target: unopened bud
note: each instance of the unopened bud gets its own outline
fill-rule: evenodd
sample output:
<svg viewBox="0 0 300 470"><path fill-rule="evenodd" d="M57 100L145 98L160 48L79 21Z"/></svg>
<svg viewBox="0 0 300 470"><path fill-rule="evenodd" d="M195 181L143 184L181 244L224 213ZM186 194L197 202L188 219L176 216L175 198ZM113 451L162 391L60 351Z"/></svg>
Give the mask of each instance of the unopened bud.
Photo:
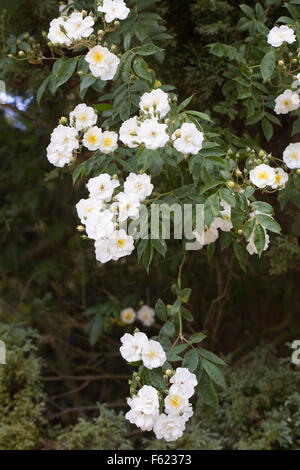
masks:
<svg viewBox="0 0 300 470"><path fill-rule="evenodd" d="M62 124L66 124L68 123L68 119L64 116L62 116L59 121L59 124L64 125Z"/></svg>
<svg viewBox="0 0 300 470"><path fill-rule="evenodd" d="M178 131L176 131L175 136L176 138L180 138L181 137L181 133L178 129Z"/></svg>
<svg viewBox="0 0 300 470"><path fill-rule="evenodd" d="M300 169L298 169L297 172L298 175L300 175Z"/></svg>
<svg viewBox="0 0 300 470"><path fill-rule="evenodd" d="M262 150L260 150L259 155L259 157L263 158L265 156L265 152Z"/></svg>
<svg viewBox="0 0 300 470"><path fill-rule="evenodd" d="M78 227L77 225L77 231L82 232L86 231L85 230L85 227L83 225L79 225Z"/></svg>
<svg viewBox="0 0 300 470"><path fill-rule="evenodd" d="M99 31L98 29L98 35L101 39L104 35L104 32L101 28Z"/></svg>
<svg viewBox="0 0 300 470"><path fill-rule="evenodd" d="M161 82L159 80L155 80L154 87L155 88L159 88L161 86Z"/></svg>
<svg viewBox="0 0 300 470"><path fill-rule="evenodd" d="M298 61L295 57L294 59L293 57L292 62L294 64L298 63Z"/></svg>
<svg viewBox="0 0 300 470"><path fill-rule="evenodd" d="M25 56L25 52L22 50L21 49L18 53L19 58L20 57L24 57Z"/></svg>
<svg viewBox="0 0 300 470"><path fill-rule="evenodd" d="M242 172L238 169L237 168L236 172L235 172L237 177L241 177L242 176Z"/></svg>
<svg viewBox="0 0 300 470"><path fill-rule="evenodd" d="M279 60L278 63L278 64L280 67L284 66L284 61L283 60Z"/></svg>
<svg viewBox="0 0 300 470"><path fill-rule="evenodd" d="M241 236L243 234L243 230L241 229L239 229L237 233L239 233L237 234Z"/></svg>
<svg viewBox="0 0 300 470"><path fill-rule="evenodd" d="M233 189L235 185L236 184L232 181L230 181L227 183L229 188Z"/></svg>
<svg viewBox="0 0 300 470"><path fill-rule="evenodd" d="M172 371L169 369L167 369L165 373L166 373L167 376L171 376L172 375Z"/></svg>
<svg viewBox="0 0 300 470"><path fill-rule="evenodd" d="M82 10L81 14L82 12L82 16L84 19L87 15L87 11L86 10Z"/></svg>
<svg viewBox="0 0 300 470"><path fill-rule="evenodd" d="M169 125L171 121L170 120L169 118L166 118L164 121L165 124L168 125Z"/></svg>
<svg viewBox="0 0 300 470"><path fill-rule="evenodd" d="M114 26L118 27L120 24L121 23L117 20L115 21L114 22Z"/></svg>

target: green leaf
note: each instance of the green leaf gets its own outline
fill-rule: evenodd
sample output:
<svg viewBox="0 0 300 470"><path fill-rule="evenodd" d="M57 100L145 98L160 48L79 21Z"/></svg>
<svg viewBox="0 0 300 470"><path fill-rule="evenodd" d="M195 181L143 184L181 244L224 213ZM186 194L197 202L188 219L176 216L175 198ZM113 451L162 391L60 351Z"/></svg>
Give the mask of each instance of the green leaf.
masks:
<svg viewBox="0 0 300 470"><path fill-rule="evenodd" d="M216 188L214 187L220 186L225 184L225 181L213 181L215 182L211 182L202 187L199 192L198 195L202 195L203 194L211 189Z"/></svg>
<svg viewBox="0 0 300 470"><path fill-rule="evenodd" d="M175 336L176 332L174 324L170 321L166 323L165 324L161 329L160 332L161 335L165 335L171 337L171 338Z"/></svg>
<svg viewBox="0 0 300 470"><path fill-rule="evenodd" d="M204 403L216 410L218 409L218 398L211 380L206 371L203 371L203 372L199 381L197 391L198 389L198 395L203 399Z"/></svg>
<svg viewBox="0 0 300 470"><path fill-rule="evenodd" d="M236 257L237 258L240 265L240 266L245 273L246 271L246 267L248 259L248 253L245 247L242 243L238 243L238 242L234 240L233 244L234 250Z"/></svg>
<svg viewBox="0 0 300 470"><path fill-rule="evenodd" d="M281 232L281 228L280 226L273 218L266 215L259 214L256 218L264 228L271 231L275 233L279 233Z"/></svg>
<svg viewBox="0 0 300 470"><path fill-rule="evenodd" d="M192 290L193 289L187 288L186 288L181 291L179 296L181 300L185 303L187 303L189 301Z"/></svg>
<svg viewBox="0 0 300 470"><path fill-rule="evenodd" d="M274 210L272 206L270 204L260 201L256 201L251 203L251 205L258 211L264 214L274 214Z"/></svg>
<svg viewBox="0 0 300 470"><path fill-rule="evenodd" d="M254 244L258 252L260 258L264 250L265 244L265 232L262 226L260 225L256 225L254 233Z"/></svg>
<svg viewBox="0 0 300 470"><path fill-rule="evenodd" d="M244 213L241 209L237 207L233 207L231 211L231 217L233 226L235 231L237 231L242 228L244 220Z"/></svg>
<svg viewBox="0 0 300 470"><path fill-rule="evenodd" d="M196 369L198 364L199 358L197 350L194 349L189 351L185 354L183 361L182 366L188 368L190 372L192 372Z"/></svg>
<svg viewBox="0 0 300 470"><path fill-rule="evenodd" d="M171 362L175 362L182 361L181 355L180 357L179 354L185 350L188 346L187 344L181 344L183 345L178 345L168 351L167 356L167 360Z"/></svg>
<svg viewBox="0 0 300 470"><path fill-rule="evenodd" d="M182 315L182 317L186 320L190 322L193 322L194 320L193 316L190 311L185 308L186 307L181 306L180 311Z"/></svg>
<svg viewBox="0 0 300 470"><path fill-rule="evenodd" d="M155 306L155 312L159 319L164 322L167 321L167 314L166 307L164 303L161 299L158 299Z"/></svg>
<svg viewBox="0 0 300 470"><path fill-rule="evenodd" d="M86 173L86 162L83 162L77 167L73 173L73 185L75 184L78 179L84 177Z"/></svg>
<svg viewBox="0 0 300 470"><path fill-rule="evenodd" d="M273 135L273 127L271 123L265 118L263 118L262 121L262 129L265 137L267 141L270 141Z"/></svg>
<svg viewBox="0 0 300 470"><path fill-rule="evenodd" d="M193 334L189 339L189 344L199 343L203 341L206 337L206 335L204 333L200 332L199 333Z"/></svg>
<svg viewBox="0 0 300 470"><path fill-rule="evenodd" d="M147 63L140 57L139 57L134 61L134 65L133 67L135 72L137 76L141 78L151 82L152 80L152 78L150 72L149 72Z"/></svg>
<svg viewBox="0 0 300 470"><path fill-rule="evenodd" d="M178 112L179 113L184 110L187 105L191 102L194 96L193 94L192 96L191 96L186 99L179 105L177 110Z"/></svg>
<svg viewBox="0 0 300 470"><path fill-rule="evenodd" d="M261 66L261 72L263 79L264 83L265 82L270 79L274 71L276 63L276 59L274 50L270 49L265 55L262 61Z"/></svg>
<svg viewBox="0 0 300 470"><path fill-rule="evenodd" d="M209 361L205 359L202 359L201 361L205 370L209 376L215 383L223 388L226 388L226 383L223 375L217 366Z"/></svg>
<svg viewBox="0 0 300 470"><path fill-rule="evenodd" d="M154 369L150 370L146 368L143 371L143 378L145 379L146 383L152 386L157 389L162 390L164 389L164 384L163 373L161 369L159 368Z"/></svg>
<svg viewBox="0 0 300 470"><path fill-rule="evenodd" d="M52 74L51 74L43 81L37 92L37 96L36 97L37 99L37 103L40 104L40 102L45 91L52 77Z"/></svg>
<svg viewBox="0 0 300 470"><path fill-rule="evenodd" d="M211 118L205 113L204 113L197 111L190 110L186 110L185 113L191 115L198 117L206 121L212 122Z"/></svg>
<svg viewBox="0 0 300 470"><path fill-rule="evenodd" d="M98 112L102 112L110 110L112 110L113 106L113 104L111 103L102 103L94 105L94 107L97 111Z"/></svg>
<svg viewBox="0 0 300 470"><path fill-rule="evenodd" d="M135 54L145 56L149 56L155 54L162 49L160 49L160 48L155 45L151 43L134 48L133 50Z"/></svg>
<svg viewBox="0 0 300 470"><path fill-rule="evenodd" d="M219 192L220 197L231 206L234 207L235 207L236 203L236 200L233 192L228 188L222 188Z"/></svg>
<svg viewBox="0 0 300 470"><path fill-rule="evenodd" d="M145 249L143 253L143 263L146 270L149 275L149 271L153 256L153 247L151 241L148 241L146 245Z"/></svg>
<svg viewBox="0 0 300 470"><path fill-rule="evenodd" d="M238 6L240 7L240 8L247 17L251 19L254 18L254 12L248 5L242 4Z"/></svg>
<svg viewBox="0 0 300 470"><path fill-rule="evenodd" d="M243 229L243 233L247 241L248 241L254 229L256 223L255 218L252 219L246 222Z"/></svg>
<svg viewBox="0 0 300 470"><path fill-rule="evenodd" d="M70 58L64 57L64 58L57 72L54 74L55 78L54 87L55 91L62 85L68 81L70 79L74 72L76 68L78 60L78 58Z"/></svg>
<svg viewBox="0 0 300 470"><path fill-rule="evenodd" d="M198 351L201 356L206 359L215 364L223 366L227 366L226 362L224 361L220 358L210 351L206 350L207 349L198 348Z"/></svg>

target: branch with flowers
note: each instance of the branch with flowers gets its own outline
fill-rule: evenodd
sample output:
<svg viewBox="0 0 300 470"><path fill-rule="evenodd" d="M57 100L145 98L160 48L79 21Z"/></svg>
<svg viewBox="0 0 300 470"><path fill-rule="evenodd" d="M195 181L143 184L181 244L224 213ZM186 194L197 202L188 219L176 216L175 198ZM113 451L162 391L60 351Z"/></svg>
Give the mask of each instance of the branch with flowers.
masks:
<svg viewBox="0 0 300 470"><path fill-rule="evenodd" d="M300 70L298 56L294 48L300 33L299 25L300 13L288 5L290 16L277 20L286 24L269 29L265 27L266 15L259 3L253 9L241 4L243 15L237 27L251 31L251 40L239 47L216 43L210 45L210 52L231 62L223 91L224 99L214 110L215 114L189 109L193 96L180 103L171 85L162 85L154 72L155 64L162 63L164 52L158 44L169 37L160 17L147 8L156 0L105 0L96 2L92 11L76 11L71 3L58 18L51 21L47 36L49 56L29 38L26 47L19 51L16 60L28 60L31 64L53 59L52 72L41 85L37 93L39 103L47 89L53 93L70 80L76 71L80 80L79 99L84 100L90 89L98 94L98 103L79 103L68 117L61 117L58 125L52 132L47 152L48 162L57 167L68 167L73 174L73 184L87 177L88 198L80 200L76 206L82 237L94 243L96 259L101 263L115 262L132 254L137 246L138 263L142 259L146 269L150 270L154 251L165 258L168 247L165 238L134 238L126 229L128 221L138 221L142 210L149 211L153 202L171 205L200 204L204 205L204 231L200 234L194 226L193 234L200 250L207 246L208 262L213 258L219 238L221 251L231 246L242 269L246 269L249 254L261 256L268 249L271 233L278 235L282 231L274 216L273 205L263 200L266 195L278 194L282 209L290 198L298 202L300 169L300 142L290 143L281 155L274 156L260 145L261 138L253 138L247 130L249 126L259 125L266 143L272 138L275 126L280 126L279 115L293 113L297 116L293 130L294 135L300 130L297 111L300 107ZM125 417L144 431L154 431L157 438L172 441L180 438L193 411L190 401L195 391L210 406L217 407L218 401L213 383L225 388L225 380L219 368L227 365L223 360L211 352L199 346L206 336L201 332L191 335L185 334L184 321L194 321L187 307L191 293L190 288L183 288L181 280L185 254L172 290L176 298L173 305L167 305L159 298L154 310L147 306L141 308L136 317L147 327L153 325L155 316L162 324L156 336L150 338L138 329L121 337L121 356L133 367L137 368L130 381L129 411ZM230 123L239 117L246 125L242 136L229 132ZM121 311L121 319L124 324L134 324L136 313L131 306Z"/></svg>

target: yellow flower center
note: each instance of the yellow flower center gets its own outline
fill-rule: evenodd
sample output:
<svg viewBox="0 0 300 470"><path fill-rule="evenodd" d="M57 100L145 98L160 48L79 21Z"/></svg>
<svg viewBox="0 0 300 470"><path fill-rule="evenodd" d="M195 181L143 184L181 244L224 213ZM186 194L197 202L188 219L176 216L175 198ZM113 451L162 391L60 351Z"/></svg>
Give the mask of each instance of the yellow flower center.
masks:
<svg viewBox="0 0 300 470"><path fill-rule="evenodd" d="M86 122L87 121L87 117L86 114L83 114L79 116L79 120L83 122Z"/></svg>
<svg viewBox="0 0 300 470"><path fill-rule="evenodd" d="M117 242L117 246L120 248L124 247L125 243L125 240L123 239L119 239Z"/></svg>
<svg viewBox="0 0 300 470"><path fill-rule="evenodd" d="M293 153L291 156L292 159L297 160L298 158L298 154L297 153Z"/></svg>
<svg viewBox="0 0 300 470"><path fill-rule="evenodd" d="M181 402L181 398L177 395L172 395L170 399L170 403L174 408L178 408L180 406Z"/></svg>
<svg viewBox="0 0 300 470"><path fill-rule="evenodd" d="M130 313L129 311L125 313L125 316L126 320L131 320L132 316L131 311Z"/></svg>
<svg viewBox="0 0 300 470"><path fill-rule="evenodd" d="M282 179L280 174L276 174L275 178L275 182L278 183L282 182L281 181L281 179Z"/></svg>
<svg viewBox="0 0 300 470"><path fill-rule="evenodd" d="M291 102L291 100L287 99L283 101L285 102L283 103L285 107L286 107L290 106Z"/></svg>
<svg viewBox="0 0 300 470"><path fill-rule="evenodd" d="M263 172L260 172L258 176L260 180L261 180L267 179L268 176L266 171L261 171Z"/></svg>
<svg viewBox="0 0 300 470"><path fill-rule="evenodd" d="M104 146L106 147L110 147L112 143L112 139L110 137L106 137L104 141Z"/></svg>
<svg viewBox="0 0 300 470"><path fill-rule="evenodd" d="M99 191L103 191L105 188L106 187L102 184L99 189L101 190Z"/></svg>
<svg viewBox="0 0 300 470"><path fill-rule="evenodd" d="M148 354L148 356L150 359L154 359L157 355L156 351L154 350L150 350Z"/></svg>
<svg viewBox="0 0 300 470"><path fill-rule="evenodd" d="M103 54L102 54L99 52L95 52L93 57L94 61L100 64L102 61L104 57Z"/></svg>
<svg viewBox="0 0 300 470"><path fill-rule="evenodd" d="M94 134L90 134L88 137L88 142L91 144L96 144L96 136Z"/></svg>

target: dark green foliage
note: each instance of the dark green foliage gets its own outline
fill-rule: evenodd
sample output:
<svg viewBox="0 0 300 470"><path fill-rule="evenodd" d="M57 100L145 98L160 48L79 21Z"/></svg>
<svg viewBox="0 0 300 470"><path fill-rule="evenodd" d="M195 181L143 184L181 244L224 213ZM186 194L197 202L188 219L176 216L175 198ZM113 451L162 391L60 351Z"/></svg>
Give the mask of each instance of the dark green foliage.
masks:
<svg viewBox="0 0 300 470"><path fill-rule="evenodd" d="M9 93L30 100L29 107L22 111L0 106L0 185L1 207L0 299L1 315L0 339L7 341L9 364L0 368L0 449L29 449L46 448L75 449L164 448L163 444L146 435L147 439L125 437L129 428L122 416L101 405L99 418L96 402L109 404L115 409L126 409L127 381L132 370L121 362L119 352L120 336L134 330L119 323L120 309L130 306L137 309L142 301L154 306L159 297L165 303L157 305L157 324L165 321L169 304L174 304L176 293L170 291L183 254L182 243L170 242L165 262L157 253L165 253L165 246L148 244L143 257L146 265L152 258L150 276L134 258L104 266L95 261L92 247L75 230L78 221L74 209L75 203L87 194L80 177L73 188L71 171L52 169L44 156L50 133L62 115L67 115L78 102L80 79L76 74L53 95L47 90L38 106L36 91L51 71L52 63L32 64L9 59L6 54L15 53L15 39L22 40L25 30L42 42L41 32L57 14L59 2L54 0L5 2L6 12L0 22L0 79L5 81ZM263 339L277 343L280 355L286 341L300 336L298 299L300 255L298 240L300 234L299 211L291 201L300 207L299 195L282 192L279 203L288 205L280 221L285 237L272 240L270 252L259 262L251 257L247 274L242 272L245 267L247 254L235 240L233 247L240 264L233 258L232 239L222 238L221 250L209 254L210 266L205 251L193 253L188 258L182 281L193 289L187 308L181 306L182 316L188 321L192 312L196 320L186 327L191 335L205 329L204 348L212 349L218 354L232 352L235 360L241 359ZM223 87L227 79L235 77L239 70L232 57L236 53L233 47L243 44L249 32L236 28L242 14L237 1L201 0L169 0L155 4L152 11L162 13L173 39L164 42L165 62L160 67L160 79L176 86L181 101L195 93L190 107L213 114L220 129L226 119L228 125L227 141L245 133L244 125L237 116L243 106L235 100L237 90ZM183 439L174 445L178 448L195 449L247 448L256 449L299 448L299 371L291 370L289 358L280 360L270 352L261 352L239 368L232 367L225 375L229 385L225 391L219 390L220 407L217 413L201 404ZM281 129L275 126L272 140L268 123L263 126L268 150L278 152L290 137L293 122L287 119ZM260 3L269 9L265 25L269 28L282 13L286 14L281 0L267 0ZM171 175L174 186L189 195L191 187L187 186L184 162L179 161ZM112 90L89 89L86 100L96 102ZM226 104L233 98L228 117L213 111L214 106L224 99ZM170 347L170 338L177 335L172 322L165 325L164 340ZM140 58L135 66L136 74L149 76ZM36 329L41 339L37 358L33 341L37 337L30 328ZM248 128L256 147L258 128L254 123ZM230 49L215 48L209 48L210 43L225 43ZM106 112L111 104L99 102L98 112ZM235 210L236 229L240 228L240 213ZM266 78L271 69L269 58L264 67ZM52 380L40 381L42 360L44 367L42 375ZM145 333L157 334L157 327ZM190 165L197 165L197 160L190 159ZM254 2L243 1L252 8ZM6 326L20 322L16 328ZM92 2L78 2L85 6Z"/></svg>
<svg viewBox="0 0 300 470"><path fill-rule="evenodd" d="M228 385L226 389L218 392L220 403L218 411L209 408L199 401L196 407L195 415L187 426L187 431L182 439L173 444L166 445L159 441L151 441L148 448L155 449L197 449L274 450L300 449L300 443L300 395L299 391L300 381L300 369L292 366L290 357L278 360L272 348L264 346L252 353L242 365L229 369L226 375Z"/></svg>
<svg viewBox="0 0 300 470"><path fill-rule="evenodd" d="M28 450L39 449L43 447L45 434L46 424L43 414L45 410L44 395L42 388L40 376L42 363L41 359L37 357L35 344L37 339L37 334L33 331L25 329L23 325L12 325L8 327L0 323L0 338L5 342L7 351L7 365L0 365L0 450Z"/></svg>
<svg viewBox="0 0 300 470"><path fill-rule="evenodd" d="M99 406L99 417L95 419L93 423L81 419L76 425L68 429L60 435L55 445L56 450L125 450L132 449L132 445L128 438L124 437L127 425L123 413L116 414L113 410L106 410L105 406Z"/></svg>

